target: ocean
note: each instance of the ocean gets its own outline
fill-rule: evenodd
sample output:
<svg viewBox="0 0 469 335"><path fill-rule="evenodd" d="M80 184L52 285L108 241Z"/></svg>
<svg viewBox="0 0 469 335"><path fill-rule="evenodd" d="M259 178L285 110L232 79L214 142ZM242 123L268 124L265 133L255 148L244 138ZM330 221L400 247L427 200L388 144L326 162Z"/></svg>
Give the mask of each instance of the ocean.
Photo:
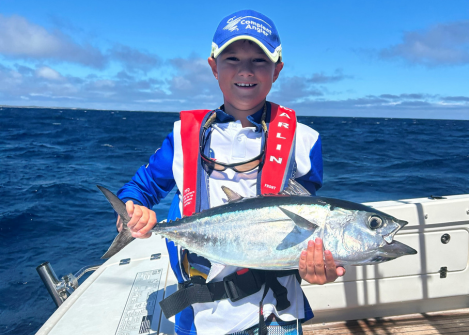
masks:
<svg viewBox="0 0 469 335"><path fill-rule="evenodd" d="M114 213L95 185L103 185L116 192L144 164L160 145L178 118L177 113L107 111L34 108L4 108L0 109L0 242L2 258L0 264L0 334L34 334L55 310L55 306L36 272L36 267L46 261L50 262L59 276L75 272L84 266L101 262L100 258L107 249L116 234ZM404 199L437 195L469 194L469 121L375 118L317 117L299 116L299 121L317 130L322 136L324 165L324 186L318 191L318 195L362 202ZM166 216L173 193L154 209L160 219Z"/></svg>

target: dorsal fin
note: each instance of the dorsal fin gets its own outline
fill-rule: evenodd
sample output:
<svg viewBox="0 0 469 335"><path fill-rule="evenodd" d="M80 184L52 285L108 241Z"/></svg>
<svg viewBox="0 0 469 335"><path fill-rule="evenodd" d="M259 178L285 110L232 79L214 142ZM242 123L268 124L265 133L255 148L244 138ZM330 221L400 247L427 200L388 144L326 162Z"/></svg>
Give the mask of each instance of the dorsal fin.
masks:
<svg viewBox="0 0 469 335"><path fill-rule="evenodd" d="M292 195L305 196L311 196L311 194L300 184L296 181L290 178L288 186L284 190L279 193L281 195L287 195L294 196Z"/></svg>
<svg viewBox="0 0 469 335"><path fill-rule="evenodd" d="M224 192L227 196L228 198L228 202L236 201L239 200L243 199L243 197L234 191L229 188L225 186L223 186L221 187Z"/></svg>

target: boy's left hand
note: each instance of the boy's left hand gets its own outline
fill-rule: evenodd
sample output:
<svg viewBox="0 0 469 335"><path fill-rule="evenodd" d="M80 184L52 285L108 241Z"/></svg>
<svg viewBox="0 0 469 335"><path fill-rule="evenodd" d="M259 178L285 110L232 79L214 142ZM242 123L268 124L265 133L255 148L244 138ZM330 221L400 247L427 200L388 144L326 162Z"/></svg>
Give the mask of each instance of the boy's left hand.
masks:
<svg viewBox="0 0 469 335"><path fill-rule="evenodd" d="M316 238L316 241L308 241L308 248L301 253L299 264L299 271L301 278L310 283L311 284L317 284L322 285L326 283L335 281L339 276L343 276L345 273L345 268L336 266L331 252L327 250L323 252L323 244L321 238Z"/></svg>

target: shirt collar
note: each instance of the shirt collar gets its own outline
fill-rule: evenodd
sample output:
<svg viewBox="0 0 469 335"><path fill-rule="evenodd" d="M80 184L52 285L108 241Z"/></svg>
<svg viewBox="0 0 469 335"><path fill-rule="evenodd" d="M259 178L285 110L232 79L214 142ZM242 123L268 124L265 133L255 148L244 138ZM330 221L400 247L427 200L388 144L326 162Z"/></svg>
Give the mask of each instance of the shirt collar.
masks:
<svg viewBox="0 0 469 335"><path fill-rule="evenodd" d="M255 128L255 132L262 132L262 127L261 122L264 106L262 106L262 108L253 114L248 116L247 119L253 124ZM224 123L231 122L235 121L235 118L231 115L220 109L215 109L216 115L216 122L219 123ZM270 103L267 103L267 114L271 113L270 112Z"/></svg>

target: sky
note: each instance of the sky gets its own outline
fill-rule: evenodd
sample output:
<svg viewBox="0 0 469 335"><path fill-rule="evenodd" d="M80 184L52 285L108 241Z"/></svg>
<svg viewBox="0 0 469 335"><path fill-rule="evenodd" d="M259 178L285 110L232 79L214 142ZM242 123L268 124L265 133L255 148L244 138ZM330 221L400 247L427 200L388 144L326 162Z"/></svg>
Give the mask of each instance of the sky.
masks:
<svg viewBox="0 0 469 335"><path fill-rule="evenodd" d="M68 107L95 109L175 112L188 109L214 109L223 102L223 97L207 62L215 29L223 18L240 9L253 9L270 17L275 23L281 38L285 66L267 99L296 110L299 115L457 119L469 119L469 3L465 0L437 1L432 0L332 1L223 1L215 2L139 0L64 1L0 0L0 105L23 106Z"/></svg>

